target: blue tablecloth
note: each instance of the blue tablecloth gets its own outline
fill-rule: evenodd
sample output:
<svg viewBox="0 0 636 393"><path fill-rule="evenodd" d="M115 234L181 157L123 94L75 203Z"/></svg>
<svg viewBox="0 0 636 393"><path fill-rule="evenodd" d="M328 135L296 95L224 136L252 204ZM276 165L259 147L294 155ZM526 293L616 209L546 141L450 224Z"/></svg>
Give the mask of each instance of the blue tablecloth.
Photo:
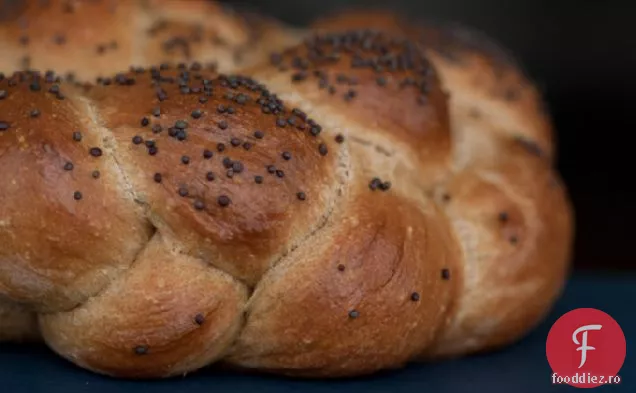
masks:
<svg viewBox="0 0 636 393"><path fill-rule="evenodd" d="M578 274L571 279L564 295L547 321L519 344L500 352L433 364L414 364L404 369L363 378L335 381L303 381L255 375L245 375L209 370L201 371L183 378L152 382L120 381L95 375L79 369L39 346L0 345L0 392L40 392L61 393L82 392L99 393L106 392L129 393L150 392L154 393L231 392L256 392L260 393L281 392L335 392L373 392L532 393L577 391L573 388L551 385L551 371L545 358L545 340L551 324L568 310L581 307L599 308L613 316L623 328L627 342L627 357L620 374L623 381L620 385L604 386L595 390L636 393L636 357L632 351L632 341L636 336L636 275L627 276Z"/></svg>

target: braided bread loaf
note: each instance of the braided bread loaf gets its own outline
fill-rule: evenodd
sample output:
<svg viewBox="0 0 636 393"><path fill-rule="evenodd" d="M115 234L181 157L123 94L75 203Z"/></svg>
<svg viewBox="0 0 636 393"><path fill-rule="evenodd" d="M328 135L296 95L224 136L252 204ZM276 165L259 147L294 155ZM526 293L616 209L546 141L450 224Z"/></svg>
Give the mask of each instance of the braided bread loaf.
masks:
<svg viewBox="0 0 636 393"><path fill-rule="evenodd" d="M572 212L564 189L553 170L554 151L549 120L541 109L539 93L512 63L502 62L498 53L473 45L453 30L410 28L396 18L381 15L344 15L317 22L314 32L281 39L296 43L228 76L198 64L139 68L92 84L63 83L51 73L19 72L0 78L0 297L0 340L41 335L53 350L84 368L119 377L161 377L182 374L215 362L291 375L331 377L364 374L401 365L410 360L453 356L500 347L518 339L541 320L560 292L567 271L572 235ZM381 31L356 30L366 26L378 27Z"/></svg>

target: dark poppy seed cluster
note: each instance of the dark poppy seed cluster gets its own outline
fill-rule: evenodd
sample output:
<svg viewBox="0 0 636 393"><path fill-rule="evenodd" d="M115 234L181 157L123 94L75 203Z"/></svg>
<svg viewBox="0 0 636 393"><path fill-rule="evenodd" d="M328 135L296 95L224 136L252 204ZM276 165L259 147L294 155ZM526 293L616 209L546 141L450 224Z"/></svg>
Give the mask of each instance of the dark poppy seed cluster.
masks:
<svg viewBox="0 0 636 393"><path fill-rule="evenodd" d="M289 71L292 83L315 83L320 89L341 97L344 102L356 101L360 95L358 90L361 78L370 79L380 88L394 86L401 89L408 88L417 89L417 102L421 105L426 105L434 71L424 54L419 51L417 45L411 41L390 37L381 32L370 30L359 30L339 33L316 35L306 40L303 47L289 49L281 53L273 53L270 57L270 63L282 71ZM342 70L343 63L351 68L347 72L333 70Z"/></svg>
<svg viewBox="0 0 636 393"><path fill-rule="evenodd" d="M129 137L133 150L161 159L163 150L171 153L178 148L180 152L177 165L190 167L202 173L191 173L191 180L183 179L172 188L179 197L187 199L195 211L211 212L214 206L225 208L233 205L232 196L221 191L225 182L235 182L242 184L248 176L252 185L269 184L266 178L273 177L272 181L282 182L287 178L286 170L296 167L296 154L291 148L301 138L314 145L314 156L319 157L329 156L329 148L321 139L322 126L299 109L288 109L278 97L263 86L250 78L231 75L218 75L201 72L202 66L196 63L191 65L180 64L175 67L169 65L133 70L127 74L119 74L112 78L102 78L98 81L103 87L127 89L133 86L148 85L153 93L146 113L140 113L137 119L135 134ZM248 164L246 153L271 157L272 162L262 166ZM167 185L168 179L173 182L173 176L158 169L149 175L155 183ZM268 138L276 138L282 147L287 144L290 148L281 149L277 154L260 145L268 143ZM251 116L258 115L258 127L246 128L242 115L249 112ZM305 190L298 189L293 192L293 199L301 202L310 199ZM200 183L218 188L220 194L215 196L206 191L204 198ZM174 119L171 114L175 104L184 113L183 117ZM200 145L201 136L211 139L209 143ZM192 154L193 137L196 141L197 151Z"/></svg>
<svg viewBox="0 0 636 393"><path fill-rule="evenodd" d="M161 48L167 58L172 58L177 54L188 60L192 59L195 45L201 44L205 44L222 47L226 47L227 43L217 35L206 32L202 25L198 24L193 24L190 28L190 32L186 34L171 34L172 21L164 19L160 19L146 30L146 34L152 38L157 38L161 40Z"/></svg>
<svg viewBox="0 0 636 393"><path fill-rule="evenodd" d="M214 31L207 31L202 24L192 22L188 24L188 33L182 30L183 24L175 25L170 21L165 19L159 19L148 28L145 32L149 39L159 41L160 47L166 60L180 56L188 60L195 56L194 48L197 44L216 47L228 47L228 43ZM19 45L26 48L30 45L32 40L28 33L30 26L38 24L39 18L32 21L20 14L22 7L5 7L1 9L7 18L20 21L22 33L18 35L16 39ZM117 53L121 45L115 40L106 38L97 43L93 47L96 58ZM69 14L76 13L75 3L68 1L53 2L46 0L35 1L41 8L60 7L63 12ZM57 31L48 35L45 39L60 47L73 48L67 44L74 35L63 31ZM22 69L31 69L31 59L28 55L20 59ZM115 1L102 1L108 4L108 12L115 13L119 4ZM89 19L91 15L82 15L81 11L73 18L82 19ZM80 7L80 9L91 9L88 7ZM70 81L71 77L66 79Z"/></svg>
<svg viewBox="0 0 636 393"><path fill-rule="evenodd" d="M391 183L388 181L383 181L380 179L376 177L371 180L369 184L369 189L372 191L380 190L381 191L388 191L391 187Z"/></svg>

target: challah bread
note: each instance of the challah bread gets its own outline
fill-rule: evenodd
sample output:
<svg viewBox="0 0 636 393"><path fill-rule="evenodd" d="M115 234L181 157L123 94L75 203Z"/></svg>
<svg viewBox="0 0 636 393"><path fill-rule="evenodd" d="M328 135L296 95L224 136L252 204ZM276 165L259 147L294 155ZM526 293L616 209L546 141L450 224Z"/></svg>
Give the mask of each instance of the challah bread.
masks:
<svg viewBox="0 0 636 393"><path fill-rule="evenodd" d="M126 70L132 66L144 67L161 63L198 62L216 64L222 72L226 72L241 64L249 64L250 60L263 56L269 45L279 45L287 36L283 27L278 27L274 21L261 17L246 18L220 6L212 1L198 0L88 0L79 1L59 0L33 0L5 1L0 1L0 71L7 73L31 69L44 71L53 69L58 75L85 82Z"/></svg>
<svg viewBox="0 0 636 393"><path fill-rule="evenodd" d="M0 163L9 175L0 178L0 295L37 313L40 332L52 349L84 368L119 377L152 378L183 374L217 361L233 366L297 376L330 377L357 375L400 366L411 360L462 354L498 347L518 339L543 317L560 291L567 270L572 234L572 215L565 191L552 169L553 150L549 121L539 109L539 94L512 64L499 76L488 53L457 49L457 64L428 49L408 30L348 31L335 19L321 22L320 33L285 38L304 42L272 54L265 62L239 71L244 76L220 75L197 64L186 68L154 67L105 78L95 87L57 83L54 76L19 72L0 81ZM514 87L514 99L503 93Z"/></svg>

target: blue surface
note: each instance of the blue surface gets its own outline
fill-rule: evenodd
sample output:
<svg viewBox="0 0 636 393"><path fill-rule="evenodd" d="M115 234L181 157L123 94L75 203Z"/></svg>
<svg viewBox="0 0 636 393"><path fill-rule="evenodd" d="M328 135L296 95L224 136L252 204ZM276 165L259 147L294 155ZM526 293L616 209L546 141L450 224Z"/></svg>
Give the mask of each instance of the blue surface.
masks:
<svg viewBox="0 0 636 393"><path fill-rule="evenodd" d="M565 293L546 322L520 343L503 351L435 364L414 364L404 369L363 378L334 381L307 381L206 370L180 378L153 382L121 381L95 375L79 369L41 347L5 345L0 347L0 392L46 392L57 393L86 392L95 393L116 392L120 393L149 391L153 393L232 392L311 392L372 392L532 393L581 391L570 387L551 385L550 377L551 373L545 357L545 340L550 327L555 320L569 310L582 307L598 308L613 316L621 326L625 334L628 348L626 361L620 373L623 381L620 385L603 386L593 391L622 392L636 393L636 358L631 351L633 345L631 340L636 336L636 276L626 277L603 275L578 275L571 279Z"/></svg>

